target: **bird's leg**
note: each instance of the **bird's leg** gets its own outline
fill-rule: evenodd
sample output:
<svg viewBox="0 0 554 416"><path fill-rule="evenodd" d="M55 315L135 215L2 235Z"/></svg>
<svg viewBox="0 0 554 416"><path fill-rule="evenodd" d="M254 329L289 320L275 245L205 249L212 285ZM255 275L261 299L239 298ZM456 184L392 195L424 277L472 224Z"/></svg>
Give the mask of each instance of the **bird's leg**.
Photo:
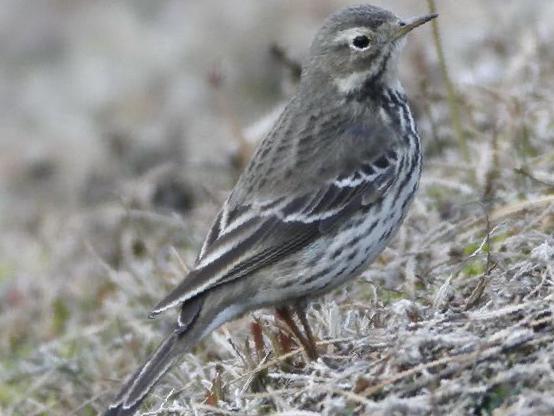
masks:
<svg viewBox="0 0 554 416"><path fill-rule="evenodd" d="M288 307L286 306L276 308L276 314L279 319L283 321L302 345L304 346L305 338L301 331L296 324L294 320Z"/></svg>
<svg viewBox="0 0 554 416"><path fill-rule="evenodd" d="M295 322L288 307L287 306L276 308L276 313L279 318L286 324L303 347L307 356L311 360L317 359L317 354L313 345L313 340L312 342L306 338ZM310 334L311 337L311 331Z"/></svg>
<svg viewBox="0 0 554 416"><path fill-rule="evenodd" d="M304 346L308 355L310 359L315 360L318 358L318 354L314 336L306 316L306 305L303 303L296 303L294 307L296 313L304 329L309 347Z"/></svg>

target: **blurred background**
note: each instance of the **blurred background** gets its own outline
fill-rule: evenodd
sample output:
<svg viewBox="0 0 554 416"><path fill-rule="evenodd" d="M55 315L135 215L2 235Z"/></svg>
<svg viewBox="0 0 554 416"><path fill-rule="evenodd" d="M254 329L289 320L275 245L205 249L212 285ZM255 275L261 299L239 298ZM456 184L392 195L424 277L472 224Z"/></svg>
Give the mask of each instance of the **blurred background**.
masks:
<svg viewBox="0 0 554 416"><path fill-rule="evenodd" d="M294 91L299 68L315 32L329 13L352 2L341 0L128 0L115 2L106 0L0 0L0 334L0 407L7 414L95 414L150 344L154 345L164 324L144 321L150 306L183 275L182 263L191 264L214 213L239 174L253 146ZM433 224L481 215L481 208L467 205L467 201L504 203L552 196L553 170L554 4L551 0L438 0L439 23L449 74L459 94L461 123L470 158L464 160L447 102L446 89L429 25L410 35L401 66L402 79L419 122L427 155L422 190L411 222L417 226L418 214L427 213ZM371 1L405 17L429 12L425 1L401 0ZM375 276L393 286L407 277L395 263L386 263ZM399 243L408 250L417 243L404 234ZM548 236L552 226L551 209L542 232ZM452 247L443 245L433 256L444 255Z"/></svg>

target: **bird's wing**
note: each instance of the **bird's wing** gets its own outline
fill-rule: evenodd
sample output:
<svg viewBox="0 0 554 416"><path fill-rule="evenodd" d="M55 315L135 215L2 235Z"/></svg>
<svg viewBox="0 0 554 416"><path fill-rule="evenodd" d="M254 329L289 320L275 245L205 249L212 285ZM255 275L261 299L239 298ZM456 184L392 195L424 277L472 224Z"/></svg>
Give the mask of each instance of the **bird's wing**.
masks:
<svg viewBox="0 0 554 416"><path fill-rule="evenodd" d="M364 129L350 130L336 139L345 141L341 147L343 151L334 153L321 163L329 163L330 167L314 184L269 197L270 193L259 191L237 204L231 205L228 200L212 225L194 268L174 290L153 309L151 316L184 302L207 290L242 277L291 255L309 244L320 235L327 232L360 207L372 204L386 192L394 179L399 157L392 146L386 146L382 143L394 143L390 136L385 139ZM364 153L362 148L355 150L356 157L351 157L353 150L344 146L356 146L360 139L368 141L380 141L379 151L372 150ZM386 134L394 134L391 130Z"/></svg>

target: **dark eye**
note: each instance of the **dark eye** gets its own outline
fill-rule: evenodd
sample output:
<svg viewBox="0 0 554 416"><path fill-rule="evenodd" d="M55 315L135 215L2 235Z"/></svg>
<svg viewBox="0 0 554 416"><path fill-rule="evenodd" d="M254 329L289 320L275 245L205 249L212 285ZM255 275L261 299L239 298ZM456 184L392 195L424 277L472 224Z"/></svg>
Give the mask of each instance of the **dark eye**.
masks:
<svg viewBox="0 0 554 416"><path fill-rule="evenodd" d="M365 49L369 46L370 41L368 37L364 35L360 35L355 37L352 41L352 45L354 48L362 50Z"/></svg>

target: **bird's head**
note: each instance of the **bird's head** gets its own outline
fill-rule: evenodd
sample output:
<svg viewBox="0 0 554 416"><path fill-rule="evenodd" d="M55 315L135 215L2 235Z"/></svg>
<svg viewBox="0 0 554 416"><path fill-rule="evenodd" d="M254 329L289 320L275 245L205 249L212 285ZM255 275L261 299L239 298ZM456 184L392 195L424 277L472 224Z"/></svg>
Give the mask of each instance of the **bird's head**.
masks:
<svg viewBox="0 0 554 416"><path fill-rule="evenodd" d="M306 79L315 78L321 82L321 75L325 75L327 80L330 80L340 94L350 94L360 90L369 83L393 84L398 82L397 74L398 56L403 45L405 36L413 29L435 18L437 14L433 14L407 19L401 19L390 12L374 6L366 5L360 5L343 9L330 16L319 31L314 40L310 50L310 57L304 69Z"/></svg>

